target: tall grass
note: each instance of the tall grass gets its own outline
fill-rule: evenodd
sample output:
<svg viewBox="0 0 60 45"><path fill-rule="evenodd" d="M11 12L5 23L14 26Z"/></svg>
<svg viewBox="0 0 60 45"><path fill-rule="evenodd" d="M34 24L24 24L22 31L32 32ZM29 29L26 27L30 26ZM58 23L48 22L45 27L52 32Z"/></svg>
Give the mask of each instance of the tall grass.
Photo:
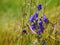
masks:
<svg viewBox="0 0 60 45"><path fill-rule="evenodd" d="M36 35L32 34L32 33L28 27L26 27L26 23L28 23L29 17L34 14L37 10L37 7L35 7L39 4L42 4L43 8L42 9L39 13L39 17L41 17L43 15L44 7L45 4L43 0L0 0L0 45L34 45L35 41L37 41ZM56 12L56 5L58 1L56 0L51 0L50 4L49 2L45 9L45 13L44 13L52 23L55 23L56 21L60 24L60 0L59 3L58 8ZM39 45L42 45L42 40L45 39L46 39L47 45L55 45L55 43L58 45L60 45L60 43L57 42L60 42L60 41L56 41L48 36L50 35L54 36L52 37L55 38L54 35L55 37L55 33L53 34L49 32L52 30L53 30L51 25L48 25L47 30L46 28L43 34L42 35L42 39L41 37ZM25 29L26 29L28 34L24 35L26 34L22 34L22 30ZM45 0L47 4L48 1L49 0ZM55 19L57 18L57 20ZM59 40L58 38L57 40ZM57 14L57 17L56 16Z"/></svg>

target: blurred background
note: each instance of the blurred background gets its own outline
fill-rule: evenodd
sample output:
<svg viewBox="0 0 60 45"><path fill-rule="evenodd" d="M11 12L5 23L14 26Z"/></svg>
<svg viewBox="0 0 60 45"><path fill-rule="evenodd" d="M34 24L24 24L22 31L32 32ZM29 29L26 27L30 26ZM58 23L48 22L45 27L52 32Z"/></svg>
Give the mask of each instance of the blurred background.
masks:
<svg viewBox="0 0 60 45"><path fill-rule="evenodd" d="M60 33L59 35L60 31L60 0L0 0L0 45L42 45L42 40L45 39L46 39L46 45L60 45ZM32 34L32 33L28 27L26 27L26 23L27 24L30 17L32 15L37 11L37 5L40 4L42 5L42 9L43 10L39 11L39 17L40 17L45 14L50 21L51 23L55 24L57 21L57 23L54 27L55 30L53 30L51 25L49 24L47 28L43 34L42 33L42 38L40 40L40 44L33 44L38 41L36 41L37 39L35 34ZM26 30L28 34L22 34L22 30L25 29L26 29ZM55 32L56 29L58 34L55 34L56 30ZM49 36L50 34L51 38Z"/></svg>

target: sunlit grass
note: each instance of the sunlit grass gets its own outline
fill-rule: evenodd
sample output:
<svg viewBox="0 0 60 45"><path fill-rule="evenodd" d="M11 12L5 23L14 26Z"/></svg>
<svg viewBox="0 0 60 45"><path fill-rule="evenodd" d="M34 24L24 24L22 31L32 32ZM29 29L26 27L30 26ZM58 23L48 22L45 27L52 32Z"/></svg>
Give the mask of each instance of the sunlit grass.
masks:
<svg viewBox="0 0 60 45"><path fill-rule="evenodd" d="M26 28L26 23L28 23L29 17L31 12L31 14L34 14L36 12L37 8L35 7L34 9L34 6L37 6L39 1L34 3L33 4L34 0L32 2L32 8L30 13L30 9L29 7L30 5L29 6L30 3L25 4L28 6L26 7L28 8L24 9L25 8L24 5L25 0L9 0L11 1L6 0L2 0L1 2L0 0L0 45L34 45L35 42L39 42L37 40L37 35L34 35L30 30L27 26ZM56 21L60 24L60 13L59 15L60 11L60 5L58 8L56 12L56 4L54 4L58 2L55 0L53 1L51 1L47 6L45 10L45 13L49 20L53 23L57 22ZM45 39L47 40L47 45L56 45L54 44L58 42L53 39L49 37L49 35L53 36L54 39L55 37L55 33L53 34L49 31L52 31L53 30L51 25L49 24L42 35L42 39L41 37L40 42L38 45L42 45L42 40ZM25 29L26 29L28 34L24 35L26 34L22 34L22 30ZM39 13L39 17L41 17L43 13L42 11L44 10L42 9L41 13ZM24 11L26 11L27 15L25 17L25 14L23 19L23 17ZM44 5L43 2L44 1L40 1L42 5ZM45 1L49 2L47 0ZM60 45L59 42L58 45ZM29 2L31 1L26 1ZM56 17L57 15L58 17ZM57 18L57 20L55 19ZM22 24L24 23L24 25ZM52 5L52 3L53 3L53 4ZM23 21L24 19L24 22ZM60 26L60 25L59 24L59 26ZM59 36L58 35L58 37L59 37ZM60 40L59 39L59 41L60 41Z"/></svg>

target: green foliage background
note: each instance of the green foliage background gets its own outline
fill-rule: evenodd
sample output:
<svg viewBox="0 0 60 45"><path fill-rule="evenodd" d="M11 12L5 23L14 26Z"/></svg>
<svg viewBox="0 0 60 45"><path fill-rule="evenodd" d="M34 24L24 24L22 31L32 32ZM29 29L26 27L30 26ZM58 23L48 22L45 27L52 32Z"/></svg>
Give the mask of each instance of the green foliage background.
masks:
<svg viewBox="0 0 60 45"><path fill-rule="evenodd" d="M0 45L33 45L33 43L36 39L35 35L31 34L32 32L27 28L29 27L25 27L26 23L28 23L28 18L29 20L30 15L32 15L37 11L37 7L35 7L39 4L42 4L42 10L38 12L41 12L39 13L39 17L41 17L43 14L44 13L52 23L56 23L54 22L58 21L56 22L60 23L60 0L0 0ZM47 30L46 28L47 32L44 32L43 37L42 37L39 45L42 45L42 41L44 37L45 38L47 39L47 45L55 45L56 42L56 45L60 45L58 42L49 38L48 39L49 30L51 30L50 26L49 24ZM22 29L26 29L29 34L30 35L22 35ZM44 5L47 4L47 6L45 7L45 11L44 9ZM58 6L57 4L58 2Z"/></svg>

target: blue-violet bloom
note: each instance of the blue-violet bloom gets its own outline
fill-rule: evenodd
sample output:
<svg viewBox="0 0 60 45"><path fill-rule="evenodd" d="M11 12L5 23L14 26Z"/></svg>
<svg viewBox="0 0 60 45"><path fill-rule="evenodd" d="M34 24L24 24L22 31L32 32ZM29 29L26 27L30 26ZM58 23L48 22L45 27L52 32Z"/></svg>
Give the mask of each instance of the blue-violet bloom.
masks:
<svg viewBox="0 0 60 45"><path fill-rule="evenodd" d="M30 22L33 22L34 20L34 16L31 16L30 18Z"/></svg>
<svg viewBox="0 0 60 45"><path fill-rule="evenodd" d="M26 30L21 31L24 33L26 33Z"/></svg>
<svg viewBox="0 0 60 45"><path fill-rule="evenodd" d="M36 29L36 25L34 24L32 24L31 27L32 30Z"/></svg>
<svg viewBox="0 0 60 45"><path fill-rule="evenodd" d="M41 30L38 30L37 33L39 36L41 34Z"/></svg>
<svg viewBox="0 0 60 45"><path fill-rule="evenodd" d="M41 10L42 9L42 5L40 4L37 6L38 10Z"/></svg>
<svg viewBox="0 0 60 45"><path fill-rule="evenodd" d="M43 19L46 24L50 23L49 22L49 20L48 19L44 14Z"/></svg>

